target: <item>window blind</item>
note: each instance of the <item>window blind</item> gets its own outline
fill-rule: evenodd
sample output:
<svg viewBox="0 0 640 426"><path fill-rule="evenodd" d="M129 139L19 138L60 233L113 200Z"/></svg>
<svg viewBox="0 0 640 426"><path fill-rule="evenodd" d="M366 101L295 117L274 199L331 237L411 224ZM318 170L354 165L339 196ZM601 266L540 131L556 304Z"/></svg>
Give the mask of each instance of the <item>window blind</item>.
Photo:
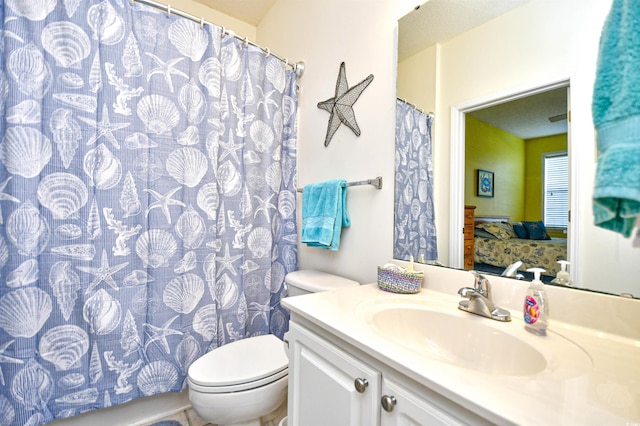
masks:
<svg viewBox="0 0 640 426"><path fill-rule="evenodd" d="M544 222L547 227L567 228L568 223L568 155L564 153L544 156Z"/></svg>

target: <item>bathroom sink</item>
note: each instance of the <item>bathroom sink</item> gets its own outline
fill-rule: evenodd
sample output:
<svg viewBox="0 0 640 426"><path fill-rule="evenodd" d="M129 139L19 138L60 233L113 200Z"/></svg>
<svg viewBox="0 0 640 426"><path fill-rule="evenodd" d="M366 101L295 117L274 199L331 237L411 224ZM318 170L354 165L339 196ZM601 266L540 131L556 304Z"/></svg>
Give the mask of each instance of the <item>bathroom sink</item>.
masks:
<svg viewBox="0 0 640 426"><path fill-rule="evenodd" d="M544 337L532 335L524 330L523 321L500 322L458 310L455 303L438 303L418 297L408 298L393 297L361 303L355 311L377 336L398 347L437 361L478 372L499 376L529 376L539 374L551 374L567 378L581 375L593 368L591 359L582 348L564 337L551 331Z"/></svg>
<svg viewBox="0 0 640 426"><path fill-rule="evenodd" d="M459 366L491 374L510 375L532 375L544 370L547 364L544 355L524 340L490 326L480 317L460 317L441 312L422 309L392 308L376 312L371 318L373 327L384 337L415 351L428 353L441 361L445 361Z"/></svg>

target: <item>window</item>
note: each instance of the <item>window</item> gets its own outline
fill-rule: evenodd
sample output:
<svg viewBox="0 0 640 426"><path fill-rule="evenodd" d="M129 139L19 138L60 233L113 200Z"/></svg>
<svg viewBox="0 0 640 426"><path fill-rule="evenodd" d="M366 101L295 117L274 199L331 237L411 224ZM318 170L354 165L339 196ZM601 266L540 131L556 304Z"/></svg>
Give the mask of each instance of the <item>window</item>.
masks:
<svg viewBox="0 0 640 426"><path fill-rule="evenodd" d="M561 153L545 154L543 157L544 179L544 193L543 208L544 222L546 227L557 228L567 228L568 222L568 174L568 156L566 152Z"/></svg>

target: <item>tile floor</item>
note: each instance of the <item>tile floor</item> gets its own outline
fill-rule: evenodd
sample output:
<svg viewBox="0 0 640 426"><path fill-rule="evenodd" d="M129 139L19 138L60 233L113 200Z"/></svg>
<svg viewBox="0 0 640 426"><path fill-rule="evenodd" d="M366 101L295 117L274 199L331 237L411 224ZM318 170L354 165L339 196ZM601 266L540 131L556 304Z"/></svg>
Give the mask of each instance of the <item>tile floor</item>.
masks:
<svg viewBox="0 0 640 426"><path fill-rule="evenodd" d="M184 411L179 412L175 414L156 421L144 426L214 426L213 424L209 423L202 419L190 408Z"/></svg>
<svg viewBox="0 0 640 426"><path fill-rule="evenodd" d="M143 426L216 426L215 424L209 423L202 419L190 408L186 410L145 425ZM278 426L278 424L287 414L287 407L285 403L270 415L266 416L261 419L261 426Z"/></svg>

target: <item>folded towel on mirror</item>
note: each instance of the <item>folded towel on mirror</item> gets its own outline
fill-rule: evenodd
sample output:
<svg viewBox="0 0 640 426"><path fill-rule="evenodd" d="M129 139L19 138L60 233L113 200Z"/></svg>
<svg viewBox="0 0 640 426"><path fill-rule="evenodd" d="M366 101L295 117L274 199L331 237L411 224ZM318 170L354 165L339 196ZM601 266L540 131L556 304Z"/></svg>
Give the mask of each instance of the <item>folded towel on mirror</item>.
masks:
<svg viewBox="0 0 640 426"><path fill-rule="evenodd" d="M593 199L594 218L596 226L615 231L627 237L631 235L637 217L640 213L640 0L614 0L601 34L596 78L593 95L592 114L597 133L598 158Z"/></svg>
<svg viewBox="0 0 640 426"><path fill-rule="evenodd" d="M341 228L350 226L350 219L346 207L346 198L347 190L346 179L335 179L328 181L307 185L303 188L301 241L311 247L318 247L334 251L338 250L340 243Z"/></svg>

